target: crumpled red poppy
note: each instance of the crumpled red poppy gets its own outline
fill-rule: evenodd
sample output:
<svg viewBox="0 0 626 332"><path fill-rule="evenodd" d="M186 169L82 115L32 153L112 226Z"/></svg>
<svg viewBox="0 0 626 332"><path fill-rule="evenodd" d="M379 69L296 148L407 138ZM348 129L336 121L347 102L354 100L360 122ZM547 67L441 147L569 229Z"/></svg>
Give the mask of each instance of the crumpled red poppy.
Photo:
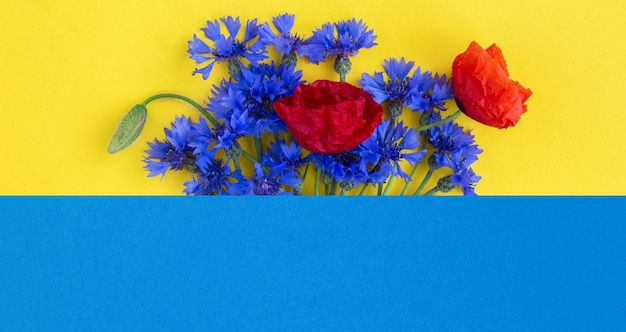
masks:
<svg viewBox="0 0 626 332"><path fill-rule="evenodd" d="M293 96L282 98L274 102L273 106L277 114L286 124L289 131L295 140L306 149L312 152L324 154L340 153L352 149L372 135L373 131L382 122L383 109L381 105L375 102L369 93L348 83L323 80L319 80L307 85L299 85L295 90Z"/></svg>
<svg viewBox="0 0 626 332"><path fill-rule="evenodd" d="M495 43L485 50L479 45L473 41L465 52L456 57L452 66L451 82L454 95L459 106L467 116L481 123L501 129L516 125L522 116L527 110L525 103L532 93L529 89L525 88L518 82L510 79L505 59L499 47Z"/></svg>

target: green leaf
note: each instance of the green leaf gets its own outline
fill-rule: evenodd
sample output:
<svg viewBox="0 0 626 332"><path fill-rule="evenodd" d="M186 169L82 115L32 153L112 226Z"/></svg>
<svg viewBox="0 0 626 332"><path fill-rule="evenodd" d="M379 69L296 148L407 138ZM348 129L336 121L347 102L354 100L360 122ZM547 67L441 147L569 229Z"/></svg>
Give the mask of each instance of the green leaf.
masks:
<svg viewBox="0 0 626 332"><path fill-rule="evenodd" d="M112 154L119 152L133 143L139 136L145 124L147 115L147 110L145 104L137 104L122 119L108 145L107 151Z"/></svg>

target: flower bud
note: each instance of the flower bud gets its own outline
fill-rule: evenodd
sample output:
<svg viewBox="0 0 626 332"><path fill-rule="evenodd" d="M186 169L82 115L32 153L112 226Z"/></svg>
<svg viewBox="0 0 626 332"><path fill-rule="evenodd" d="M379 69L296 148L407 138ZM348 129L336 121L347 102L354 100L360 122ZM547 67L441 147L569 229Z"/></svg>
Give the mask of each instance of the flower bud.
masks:
<svg viewBox="0 0 626 332"><path fill-rule="evenodd" d="M324 172L321 177L323 183L326 184L326 185L331 183L333 179L330 174L329 174L326 172Z"/></svg>
<svg viewBox="0 0 626 332"><path fill-rule="evenodd" d="M338 56L335 61L334 65L334 69L340 76L345 77L346 74L350 72L351 68L351 61L346 57Z"/></svg>
<svg viewBox="0 0 626 332"><path fill-rule="evenodd" d="M195 159L194 157L194 162L187 162L186 165L187 170L191 172L192 173L197 173L199 172L199 168L198 167L195 163Z"/></svg>
<svg viewBox="0 0 626 332"><path fill-rule="evenodd" d="M452 180L450 176L446 176L439 179L437 185L437 189L439 192L446 193L453 189L454 187L452 184Z"/></svg>
<svg viewBox="0 0 626 332"><path fill-rule="evenodd" d="M354 184L346 181L344 181L340 183L340 187L343 192L347 192L355 188Z"/></svg>
<svg viewBox="0 0 626 332"><path fill-rule="evenodd" d="M240 145L236 142L233 142L235 143L231 145L226 152L229 159L236 159L240 157L242 153L242 149Z"/></svg>
<svg viewBox="0 0 626 332"><path fill-rule="evenodd" d="M235 59L231 59L228 63L228 71L231 77L232 76L236 76L241 74L241 68L239 62Z"/></svg>
<svg viewBox="0 0 626 332"><path fill-rule="evenodd" d="M441 168L441 166L437 161L437 159L435 155L434 154L430 156L428 160L428 164L429 170L434 171L440 168Z"/></svg>
<svg viewBox="0 0 626 332"><path fill-rule="evenodd" d="M108 153L114 154L126 148L136 140L144 128L147 116L147 110L145 104L138 104L133 107L122 119L109 143L107 149Z"/></svg>
<svg viewBox="0 0 626 332"><path fill-rule="evenodd" d="M294 65L297 63L298 59L297 54L293 51L283 57L282 60L282 64L286 65L284 66L289 66Z"/></svg>
<svg viewBox="0 0 626 332"><path fill-rule="evenodd" d="M393 122L398 118L399 118L402 112L403 108L403 100L400 99L398 100L393 99L389 104L388 109L389 114L392 121Z"/></svg>
<svg viewBox="0 0 626 332"><path fill-rule="evenodd" d="M430 111L426 111L422 113L419 120L419 125L421 126L425 126L429 124L430 124Z"/></svg>

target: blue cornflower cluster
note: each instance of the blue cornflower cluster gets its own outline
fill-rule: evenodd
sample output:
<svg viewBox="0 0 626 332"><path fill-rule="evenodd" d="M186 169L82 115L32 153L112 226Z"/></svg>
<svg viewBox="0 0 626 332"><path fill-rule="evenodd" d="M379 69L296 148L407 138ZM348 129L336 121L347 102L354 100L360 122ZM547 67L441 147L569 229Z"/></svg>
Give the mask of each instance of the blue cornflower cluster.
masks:
<svg viewBox="0 0 626 332"><path fill-rule="evenodd" d="M208 22L202 30L204 38L194 35L188 46L188 52L197 65L192 74L201 74L204 79L208 79L215 65L224 62L230 74L212 87L205 106L195 105L204 116L195 121L188 117L176 117L170 127L165 129L165 139L149 142L144 161L148 176L163 176L169 171L188 170L192 178L185 183L184 193L191 195L299 195L307 193L346 194L356 189L361 195L371 186L380 194L388 194L395 178L404 181L403 195L412 182L414 174L424 160L428 165L428 172L415 194L419 194L434 172L442 169L448 170L427 193L446 192L457 186L465 195L475 195L475 185L480 179L471 168L481 150L474 142L474 136L452 121L459 113L446 116L446 103L453 99L452 89L446 76L414 68L414 62L395 58L384 59L383 72L364 73L357 83L387 110L385 118L375 129L371 136L352 149L338 153L315 153L306 151L290 134L285 123L276 113L273 106L276 101L294 96L296 89L305 83L302 71L296 69L300 58L316 65L334 59L334 68L343 82L351 67L350 59L362 50L375 46L376 35L362 21L353 19L324 24L307 38L292 32L295 21L295 15L285 14L274 17L270 23L257 23L257 19L247 21L242 38L240 34L241 24L239 18L228 17ZM272 51L277 52L281 59L271 59ZM170 94L166 96L189 101L184 97ZM409 126L410 122L418 123L417 127Z"/></svg>
<svg viewBox="0 0 626 332"><path fill-rule="evenodd" d="M414 65L413 61L406 62L403 57L398 61L395 57L384 61L384 71L387 77L386 81L382 72L374 72L373 76L366 73L362 74L362 79L358 83L362 85L364 90L370 93L378 103L389 102L389 116L393 119L398 118L401 114L403 107L406 106L415 112L429 112L435 110L445 111L445 102L452 98L452 89L448 83L445 75L433 74L429 72L422 73L419 67L414 71L412 76L408 75Z"/></svg>
<svg viewBox="0 0 626 332"><path fill-rule="evenodd" d="M438 187L439 191L445 192L449 191L452 187L460 187L463 191L464 195L475 195L474 187L481 178L474 173L471 166L474 162L478 160L478 155L483 151L475 144L474 137L471 133L464 131L462 127L453 122L449 122L432 128L428 130L428 138L434 149L432 156L433 161L429 167L436 169L440 167L445 167L451 169L453 173L449 177L444 178ZM432 113L430 117L433 122L439 121L441 116L437 113Z"/></svg>

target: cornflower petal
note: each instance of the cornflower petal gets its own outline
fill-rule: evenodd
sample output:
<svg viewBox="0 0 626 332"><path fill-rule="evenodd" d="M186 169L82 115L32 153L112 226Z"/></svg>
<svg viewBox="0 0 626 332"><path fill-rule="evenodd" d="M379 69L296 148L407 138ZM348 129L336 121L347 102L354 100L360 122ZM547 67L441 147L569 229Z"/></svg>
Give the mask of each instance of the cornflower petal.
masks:
<svg viewBox="0 0 626 332"><path fill-rule="evenodd" d="M217 41L216 40L221 37L220 26L217 20L213 21L215 22L207 21L207 27L201 29L204 33L207 38L213 41Z"/></svg>
<svg viewBox="0 0 626 332"><path fill-rule="evenodd" d="M406 63L404 58L401 58L399 62L396 58L390 58L389 60L385 60L383 67L389 78L392 83L396 82L396 80L400 82L404 81L414 64L413 60Z"/></svg>
<svg viewBox="0 0 626 332"><path fill-rule="evenodd" d="M194 136L188 145L194 148L193 154L198 155L202 154L207 152L212 144L216 142L216 138L215 135L208 125L208 124L202 116L197 124L193 124Z"/></svg>
<svg viewBox="0 0 626 332"><path fill-rule="evenodd" d="M291 40L281 36L279 36L274 39L274 45L276 49L280 54L282 56L289 55L292 51L292 45Z"/></svg>
<svg viewBox="0 0 626 332"><path fill-rule="evenodd" d="M222 21L229 32L230 36L235 37L238 33L241 26L241 24L239 18L234 19L230 16L227 16L229 17L219 19Z"/></svg>
<svg viewBox="0 0 626 332"><path fill-rule="evenodd" d="M295 15L286 14L282 14L277 16L272 19L272 22L279 32L284 35L288 35L290 32L294 24L295 19Z"/></svg>
<svg viewBox="0 0 626 332"><path fill-rule="evenodd" d="M246 26L243 43L249 42L252 39L258 35L258 30L257 19L254 19L250 21L247 21Z"/></svg>
<svg viewBox="0 0 626 332"><path fill-rule="evenodd" d="M156 139L155 138L154 143L148 142L149 149L145 151L148 155L143 161L147 164L143 167L149 171L148 177L153 177L161 174L163 177L169 168L171 163L164 161L167 156L167 153L174 147L168 142L161 142Z"/></svg>
<svg viewBox="0 0 626 332"><path fill-rule="evenodd" d="M371 94L374 99L377 103L382 104L386 100L390 98L389 94L385 90L386 84L385 84L382 72L375 72L373 77L367 74L366 73L362 74L362 79L358 83L362 86L364 90Z"/></svg>
<svg viewBox="0 0 626 332"><path fill-rule="evenodd" d="M325 54L326 48L322 45L314 42L313 39L306 39L297 50L298 54L302 56L306 57L307 61L314 64L317 64L325 60Z"/></svg>
<svg viewBox="0 0 626 332"><path fill-rule="evenodd" d="M189 48L194 52L192 55L192 59L196 60L197 61L204 61L210 59L199 54L209 53L212 52L210 48L205 42L200 39L194 33L193 40L188 42Z"/></svg>
<svg viewBox="0 0 626 332"><path fill-rule="evenodd" d="M193 74L198 74L198 73L202 75L203 79L207 80L209 76L215 63L216 62L212 62L207 65L207 66L200 68L195 69L193 72Z"/></svg>

